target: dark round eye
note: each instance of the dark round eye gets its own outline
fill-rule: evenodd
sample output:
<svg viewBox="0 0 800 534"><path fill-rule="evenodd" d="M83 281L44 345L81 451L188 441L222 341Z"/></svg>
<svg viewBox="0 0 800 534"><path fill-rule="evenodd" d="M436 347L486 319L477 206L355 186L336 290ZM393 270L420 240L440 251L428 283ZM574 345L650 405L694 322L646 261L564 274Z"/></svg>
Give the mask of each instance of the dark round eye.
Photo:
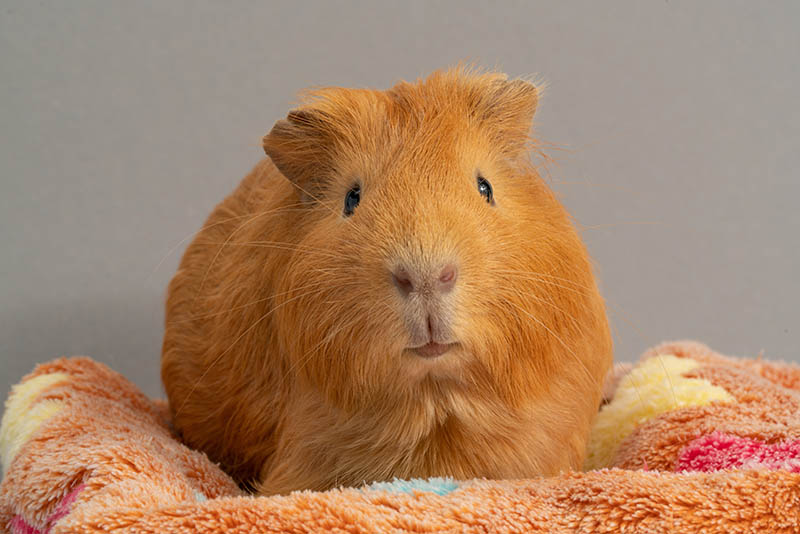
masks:
<svg viewBox="0 0 800 534"><path fill-rule="evenodd" d="M486 198L487 203L494 204L493 191L491 185L488 180L487 180L481 176L478 176L477 181L478 189L480 194Z"/></svg>
<svg viewBox="0 0 800 534"><path fill-rule="evenodd" d="M345 197L344 206L344 215L349 216L353 214L354 210L360 201L360 185L356 185L347 192Z"/></svg>

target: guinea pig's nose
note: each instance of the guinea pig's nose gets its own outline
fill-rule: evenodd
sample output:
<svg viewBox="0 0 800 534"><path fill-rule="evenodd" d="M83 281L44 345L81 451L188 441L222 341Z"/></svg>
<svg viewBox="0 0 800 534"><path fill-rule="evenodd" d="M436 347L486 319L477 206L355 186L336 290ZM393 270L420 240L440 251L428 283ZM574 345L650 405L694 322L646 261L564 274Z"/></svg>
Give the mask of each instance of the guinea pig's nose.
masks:
<svg viewBox="0 0 800 534"><path fill-rule="evenodd" d="M458 277L458 269L454 264L448 263L442 268L426 273L415 269L402 266L398 266L392 273L392 278L395 285L404 297L415 291L419 291L423 289L429 289L433 292L442 293L446 293L452 290Z"/></svg>
<svg viewBox="0 0 800 534"><path fill-rule="evenodd" d="M393 281L396 286L404 296L408 296L414 289L414 284L408 271L402 267L397 267L392 274Z"/></svg>
<svg viewBox="0 0 800 534"><path fill-rule="evenodd" d="M437 282L438 287L441 292L449 292L455 285L458 275L457 267L453 264L448 264L444 266L439 274Z"/></svg>

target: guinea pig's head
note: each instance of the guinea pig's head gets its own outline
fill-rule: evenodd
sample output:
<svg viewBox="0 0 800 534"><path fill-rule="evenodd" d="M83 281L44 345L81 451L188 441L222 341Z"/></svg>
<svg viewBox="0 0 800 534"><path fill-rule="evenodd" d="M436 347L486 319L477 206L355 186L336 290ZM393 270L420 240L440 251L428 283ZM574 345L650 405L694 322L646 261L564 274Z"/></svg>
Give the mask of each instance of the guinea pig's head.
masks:
<svg viewBox="0 0 800 534"><path fill-rule="evenodd" d="M342 408L362 408L377 400L446 398L456 391L480 392L517 404L547 386L548 377L571 358L581 358L573 342L583 328L605 327L604 319L585 320L584 310L596 311L596 292L585 250L562 207L528 160L534 142L529 134L538 99L537 86L524 80L508 80L504 75L456 69L435 74L417 83L401 83L386 91L322 88L306 94L300 106L278 122L264 140L264 149L279 170L294 186L303 214L298 220L296 242L283 274L277 282L275 314L281 348L289 359L291 372Z"/></svg>

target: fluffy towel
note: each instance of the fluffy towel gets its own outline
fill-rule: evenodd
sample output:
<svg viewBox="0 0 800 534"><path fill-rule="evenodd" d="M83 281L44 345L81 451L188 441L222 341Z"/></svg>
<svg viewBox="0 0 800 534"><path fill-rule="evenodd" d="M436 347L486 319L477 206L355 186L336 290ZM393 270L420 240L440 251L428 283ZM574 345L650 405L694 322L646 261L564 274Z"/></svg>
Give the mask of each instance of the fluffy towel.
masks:
<svg viewBox="0 0 800 534"><path fill-rule="evenodd" d="M640 363L618 381L615 392L600 411L590 443L585 472L533 480L401 481L322 492L297 492L287 496L254 498L246 495L205 456L182 445L171 430L167 405L149 400L122 376L87 358L60 359L38 367L11 391L0 431L0 457L5 475L0 486L0 530L19 534L85 532L149 533L182 532L525 532L569 533L642 532L767 533L800 532L800 368L783 363L724 357L697 343L664 344L646 353Z"/></svg>

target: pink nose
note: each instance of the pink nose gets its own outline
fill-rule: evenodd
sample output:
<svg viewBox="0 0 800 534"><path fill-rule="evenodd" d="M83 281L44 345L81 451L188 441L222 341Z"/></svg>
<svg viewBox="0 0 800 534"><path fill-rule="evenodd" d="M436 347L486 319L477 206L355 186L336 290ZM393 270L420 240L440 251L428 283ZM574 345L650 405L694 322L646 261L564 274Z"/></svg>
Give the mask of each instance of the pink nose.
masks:
<svg viewBox="0 0 800 534"><path fill-rule="evenodd" d="M454 264L448 263L437 272L426 273L415 269L402 266L397 267L392 273L393 282L400 291L403 296L407 296L414 292L429 290L438 293L447 293L454 287L458 277L458 269Z"/></svg>

